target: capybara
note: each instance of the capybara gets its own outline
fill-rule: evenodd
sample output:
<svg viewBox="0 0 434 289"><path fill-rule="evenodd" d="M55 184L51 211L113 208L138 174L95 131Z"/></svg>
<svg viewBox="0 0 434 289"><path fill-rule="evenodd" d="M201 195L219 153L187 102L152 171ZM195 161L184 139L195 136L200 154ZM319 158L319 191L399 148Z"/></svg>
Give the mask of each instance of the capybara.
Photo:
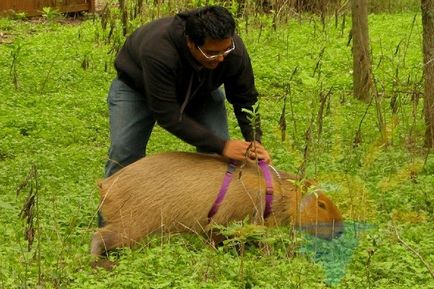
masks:
<svg viewBox="0 0 434 289"><path fill-rule="evenodd" d="M215 214L210 220L208 216L218 194L228 167L228 161L216 155L181 152L157 153L139 160L100 182L100 210L104 223L93 236L91 247L91 253L98 256L107 251L114 248L133 245L149 234L159 232L187 232L206 233L213 224L225 225L232 221L249 219L260 221L265 208L265 181L256 162L248 161L243 165L237 166L224 198ZM308 193L302 198L302 191L311 186L310 182L301 183L287 174L271 171L273 187L273 199L271 205L271 214L263 221L266 226L291 225L327 239L340 235L343 231L342 216L334 204L323 193L316 191Z"/></svg>

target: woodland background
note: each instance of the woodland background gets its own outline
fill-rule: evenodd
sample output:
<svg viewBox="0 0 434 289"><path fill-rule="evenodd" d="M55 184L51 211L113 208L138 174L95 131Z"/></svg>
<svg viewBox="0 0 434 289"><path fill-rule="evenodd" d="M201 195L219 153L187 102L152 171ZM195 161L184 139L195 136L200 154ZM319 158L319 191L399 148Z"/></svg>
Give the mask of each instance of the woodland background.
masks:
<svg viewBox="0 0 434 289"><path fill-rule="evenodd" d="M368 41L363 49L370 62L367 67L368 75L359 87L367 88L363 97L357 96L355 80L352 1L131 1L100 3L97 14L62 15L53 7L44 9L38 18L28 18L21 12L0 19L0 288L356 288L434 288L434 241L432 237L434 192L434 156L430 147L427 113L426 70L432 62L424 59L423 15L420 1L407 0L393 1L381 0L365 2ZM251 57L260 96L259 108L265 133L263 141L271 153L275 167L317 180L342 211L347 221L347 231L341 239L328 242L313 239L286 228L263 231L241 224L235 224L226 230L235 234L235 241L217 249L212 249L202 237L193 235L151 236L136 248L120 250L110 257L118 264L113 270L91 269L88 243L96 227L97 190L96 181L102 177L109 143L106 96L109 85L114 76L113 59L126 36L138 26L158 17L205 4L221 4L229 8L237 18L237 30L245 42ZM194 151L191 147L156 126L150 141L148 154L177 150ZM251 245L240 255L233 244L245 244L258 239L267 244L268 251ZM232 111L229 111L231 136L240 136Z"/></svg>

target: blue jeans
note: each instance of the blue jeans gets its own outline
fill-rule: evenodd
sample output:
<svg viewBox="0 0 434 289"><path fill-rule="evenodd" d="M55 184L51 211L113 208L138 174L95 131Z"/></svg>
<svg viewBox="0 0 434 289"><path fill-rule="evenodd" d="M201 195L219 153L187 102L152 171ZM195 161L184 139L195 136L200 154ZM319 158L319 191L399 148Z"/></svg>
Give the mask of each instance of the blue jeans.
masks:
<svg viewBox="0 0 434 289"><path fill-rule="evenodd" d="M155 123L155 120L146 104L144 96L121 81L116 78L111 85L108 96L108 101L110 120L110 135L111 145L109 151L109 159L106 164L105 171L105 177L108 177L120 169L141 158L146 155L146 147ZM225 106L225 96L221 88L211 92L211 97L203 97L207 101L204 105L202 110L197 112L197 115L193 116L194 119L212 131L217 135L224 139L229 139L226 109ZM205 152L198 148L198 151Z"/></svg>

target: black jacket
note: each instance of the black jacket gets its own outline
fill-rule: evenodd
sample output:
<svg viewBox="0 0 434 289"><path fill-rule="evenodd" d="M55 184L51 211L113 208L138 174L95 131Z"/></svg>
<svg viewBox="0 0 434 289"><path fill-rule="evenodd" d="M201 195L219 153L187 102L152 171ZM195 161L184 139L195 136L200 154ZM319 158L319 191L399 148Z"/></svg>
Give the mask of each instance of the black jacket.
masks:
<svg viewBox="0 0 434 289"><path fill-rule="evenodd" d="M224 147L225 141L195 121L194 116L201 106L201 98L208 97L213 90L224 84L227 100L232 104L243 135L246 140L252 140L253 130L241 108L251 109L258 96L254 83L254 78L249 56L241 39L235 34L234 39L236 49L226 56L216 69L210 70L201 67L190 53L184 33L184 20L179 16L160 18L137 29L126 41L115 61L115 65L119 78L133 88L142 93L158 124L187 143L209 151L221 154ZM191 94L187 96L187 89L190 81L192 81ZM258 125L256 133L257 140L262 135ZM180 109L186 100L185 112Z"/></svg>

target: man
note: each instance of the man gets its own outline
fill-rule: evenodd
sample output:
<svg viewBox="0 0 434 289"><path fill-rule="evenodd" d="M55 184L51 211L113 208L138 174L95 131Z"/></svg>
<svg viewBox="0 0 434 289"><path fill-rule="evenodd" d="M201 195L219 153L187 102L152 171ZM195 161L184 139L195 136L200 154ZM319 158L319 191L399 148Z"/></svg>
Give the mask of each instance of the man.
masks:
<svg viewBox="0 0 434 289"><path fill-rule="evenodd" d="M270 155L260 143L261 131L257 122L254 129L242 108L251 110L257 99L258 94L254 85L254 78L249 57L242 41L235 33L235 21L228 10L219 6L209 6L153 21L137 29L127 40L117 56L115 63L118 77L113 81L108 95L111 145L105 174L107 178L121 168L145 156L146 146L155 122L182 140L194 146L201 152L216 153L235 160L241 160L246 157L263 159L270 163ZM229 140L224 95L218 88L224 84L227 99L232 105L242 133L245 140Z"/></svg>

